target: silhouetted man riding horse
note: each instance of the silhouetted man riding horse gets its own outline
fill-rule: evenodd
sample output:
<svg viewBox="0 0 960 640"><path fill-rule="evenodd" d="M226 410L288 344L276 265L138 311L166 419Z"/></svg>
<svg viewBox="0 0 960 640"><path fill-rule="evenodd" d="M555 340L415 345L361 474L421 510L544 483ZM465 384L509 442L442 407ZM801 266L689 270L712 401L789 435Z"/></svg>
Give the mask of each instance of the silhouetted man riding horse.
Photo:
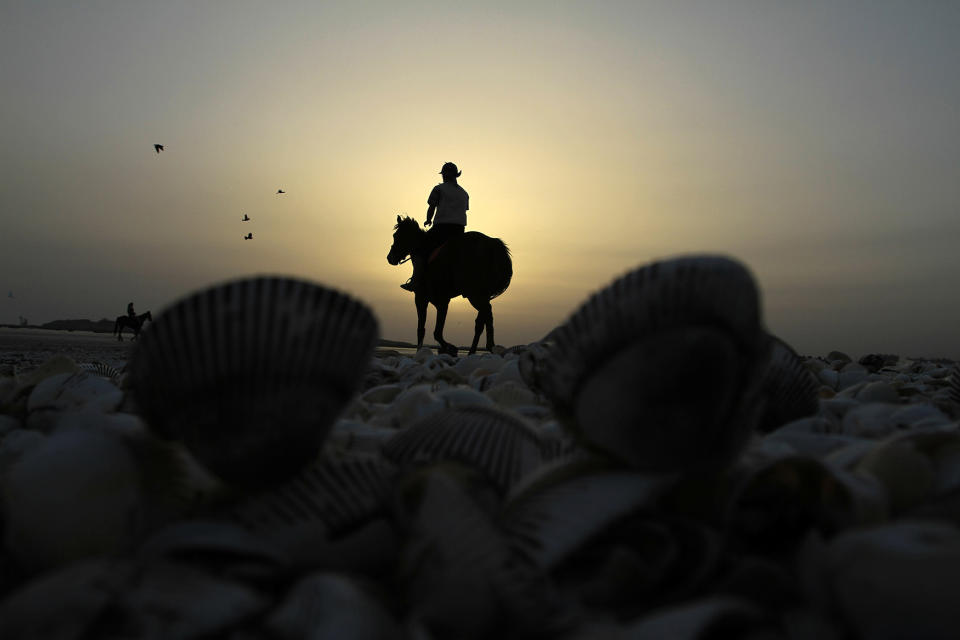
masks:
<svg viewBox="0 0 960 640"><path fill-rule="evenodd" d="M411 256L414 268L412 277L400 287L406 290L415 291L421 278L421 272L430 260L434 251L445 244L451 239L463 235L466 223L466 212L469 208L469 195L456 181L462 173L453 162L448 162L442 166L440 173L444 181L433 188L427 200L429 206L426 215L425 227L433 225L427 233L424 245L418 256Z"/></svg>

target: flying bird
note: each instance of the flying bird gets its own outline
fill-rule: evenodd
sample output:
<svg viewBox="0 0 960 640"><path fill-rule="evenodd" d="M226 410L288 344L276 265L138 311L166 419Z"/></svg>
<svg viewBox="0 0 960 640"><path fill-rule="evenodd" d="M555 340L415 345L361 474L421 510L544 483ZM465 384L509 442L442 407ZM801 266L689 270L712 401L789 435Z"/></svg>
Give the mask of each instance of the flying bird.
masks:
<svg viewBox="0 0 960 640"><path fill-rule="evenodd" d="M242 221L249 221L250 219L248 215L246 214L244 214L244 218L243 216Z"/></svg>
<svg viewBox="0 0 960 640"><path fill-rule="evenodd" d="M278 189L277 194L282 194L287 193L284 190L280 189Z"/></svg>
<svg viewBox="0 0 960 640"><path fill-rule="evenodd" d="M161 144L153 144L154 148L157 154L161 153L159 152L163 150L164 150L164 146Z"/></svg>
<svg viewBox="0 0 960 640"><path fill-rule="evenodd" d="M248 233L244 238L246 240L253 239L253 235L252 233Z"/></svg>

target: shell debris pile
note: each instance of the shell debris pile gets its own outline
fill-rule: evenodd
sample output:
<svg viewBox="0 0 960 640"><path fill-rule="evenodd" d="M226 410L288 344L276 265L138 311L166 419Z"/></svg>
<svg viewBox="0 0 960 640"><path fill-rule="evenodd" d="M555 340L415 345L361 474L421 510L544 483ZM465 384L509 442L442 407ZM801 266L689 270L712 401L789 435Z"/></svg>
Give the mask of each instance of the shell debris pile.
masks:
<svg viewBox="0 0 960 640"><path fill-rule="evenodd" d="M871 353L856 361L839 351L819 357L801 355L764 327L759 292L747 267L725 256L683 256L641 266L598 291L542 341L465 357L375 348L379 325L367 305L329 287L279 276L237 280L191 294L166 309L144 331L128 362L116 366L57 357L38 367L0 369L0 637L7 640L40 638L451 638L955 638L960 631L954 599L960 588L960 364Z"/></svg>

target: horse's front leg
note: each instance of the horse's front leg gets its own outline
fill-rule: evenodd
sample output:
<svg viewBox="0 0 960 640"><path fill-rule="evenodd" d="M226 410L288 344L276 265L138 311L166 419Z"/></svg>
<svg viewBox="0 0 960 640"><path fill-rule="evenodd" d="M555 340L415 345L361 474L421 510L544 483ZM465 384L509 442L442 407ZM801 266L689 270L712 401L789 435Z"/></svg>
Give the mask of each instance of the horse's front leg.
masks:
<svg viewBox="0 0 960 640"><path fill-rule="evenodd" d="M445 342L442 335L449 304L449 299L435 304L437 311L437 316L434 337L438 343L438 353L442 354L447 353L455 356L457 351L456 347L449 343Z"/></svg>
<svg viewBox="0 0 960 640"><path fill-rule="evenodd" d="M425 326L428 303L426 296L416 293L415 302L417 313L418 322L417 329L417 349L419 350L423 345L425 334Z"/></svg>

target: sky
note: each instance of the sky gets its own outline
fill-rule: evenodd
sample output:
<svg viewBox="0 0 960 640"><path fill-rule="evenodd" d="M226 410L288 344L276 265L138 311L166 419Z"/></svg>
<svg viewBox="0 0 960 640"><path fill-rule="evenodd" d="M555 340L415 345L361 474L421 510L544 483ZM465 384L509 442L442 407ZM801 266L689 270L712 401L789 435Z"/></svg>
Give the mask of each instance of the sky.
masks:
<svg viewBox="0 0 960 640"><path fill-rule="evenodd" d="M367 302L380 320L382 338L415 342L414 296L400 289L411 268L386 263L397 213L425 220L427 197L443 162L457 162L471 200L467 227L504 240L512 252L515 278L493 305L497 342L506 346L536 341L566 319L590 294L635 267L677 255L720 253L743 261L757 279L765 326L804 354L823 355L832 350L960 359L960 3L951 1L527 2L182 2L5 0L0 15L0 323L121 316L128 301L156 313L182 296L225 280L261 274L291 275L334 287ZM469 345L476 311L460 297L451 304L444 337Z"/></svg>

